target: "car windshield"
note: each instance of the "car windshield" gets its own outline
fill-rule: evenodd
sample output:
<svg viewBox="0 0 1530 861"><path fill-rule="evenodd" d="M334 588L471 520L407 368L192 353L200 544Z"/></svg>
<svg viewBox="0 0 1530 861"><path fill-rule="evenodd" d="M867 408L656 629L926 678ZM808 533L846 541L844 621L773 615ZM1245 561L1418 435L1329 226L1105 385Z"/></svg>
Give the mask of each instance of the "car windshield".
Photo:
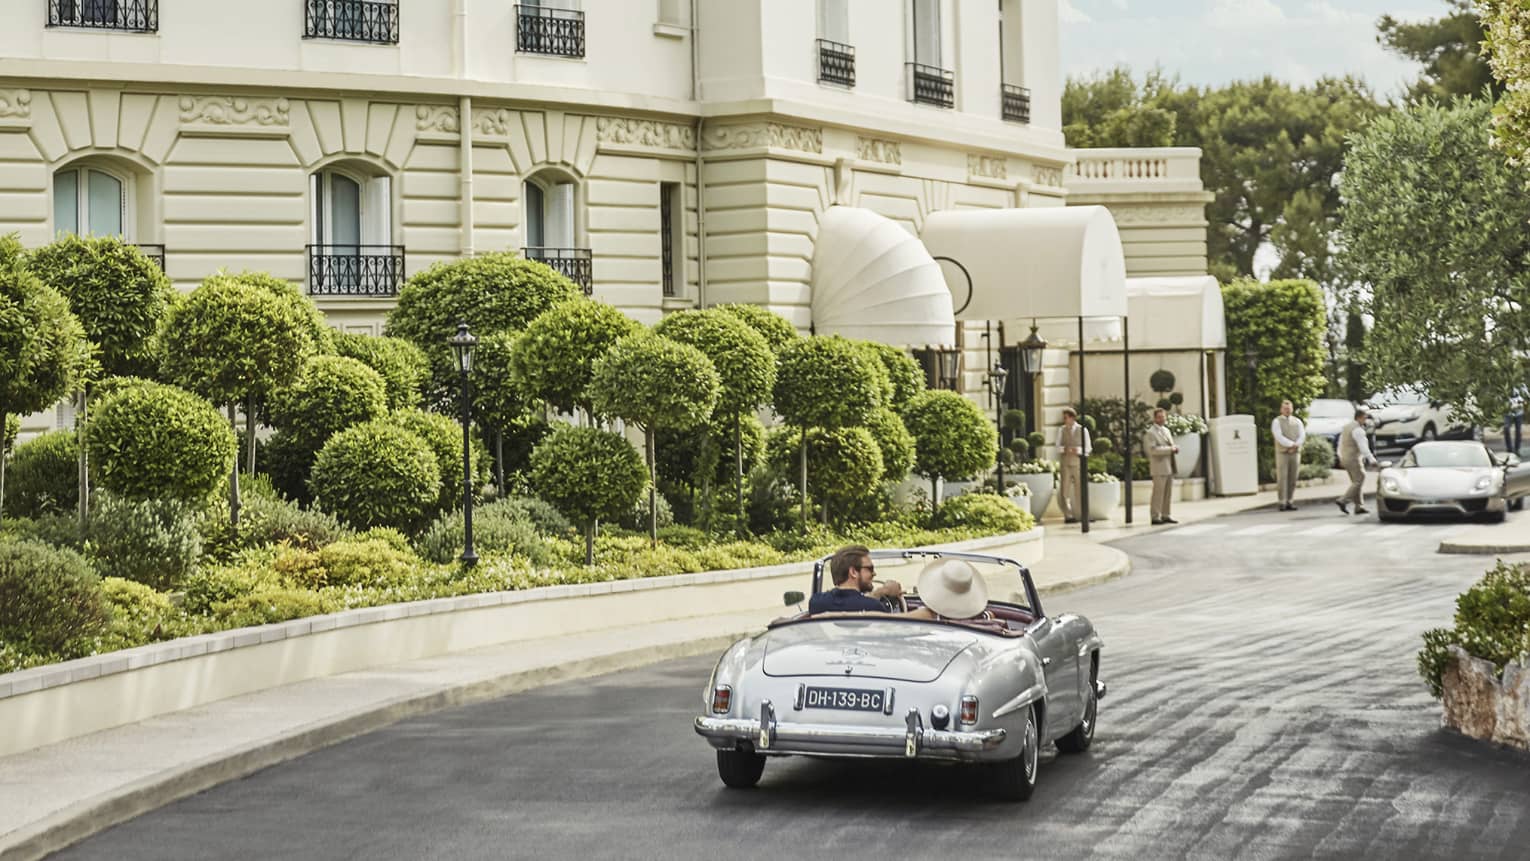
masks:
<svg viewBox="0 0 1530 861"><path fill-rule="evenodd" d="M1347 401L1331 399L1315 400L1310 404L1308 414L1310 418L1351 418L1354 413L1354 407Z"/></svg>
<svg viewBox="0 0 1530 861"><path fill-rule="evenodd" d="M1372 403L1381 406L1404 405L1420 405L1428 403L1428 399L1421 393L1409 390L1389 390L1377 394L1372 399Z"/></svg>
<svg viewBox="0 0 1530 861"><path fill-rule="evenodd" d="M1402 466L1409 467L1487 467L1493 465L1486 448L1476 444L1438 444L1420 443L1412 448L1404 459Z"/></svg>

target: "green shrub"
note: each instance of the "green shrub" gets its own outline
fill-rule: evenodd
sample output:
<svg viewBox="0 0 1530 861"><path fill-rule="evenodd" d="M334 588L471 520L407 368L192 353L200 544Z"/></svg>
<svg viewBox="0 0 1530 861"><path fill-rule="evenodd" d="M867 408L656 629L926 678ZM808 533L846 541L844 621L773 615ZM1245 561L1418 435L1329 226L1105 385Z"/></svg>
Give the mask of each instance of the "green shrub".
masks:
<svg viewBox="0 0 1530 861"><path fill-rule="evenodd" d="M393 413L389 418L390 422L415 434L427 442L435 456L442 481L436 509L445 510L461 506L463 495L462 477L463 463L463 442L461 425L456 421L443 415L418 409L407 409ZM474 478L475 491L488 482L488 459L476 439L470 449L470 473Z"/></svg>
<svg viewBox="0 0 1530 861"><path fill-rule="evenodd" d="M153 339L160 320L175 293L161 268L134 246L117 237L83 237L65 233L30 255L29 266L42 280L62 293L79 319L89 340L97 346L97 359L104 375L150 374L157 363Z"/></svg>
<svg viewBox="0 0 1530 861"><path fill-rule="evenodd" d="M31 541L0 540L0 640L18 651L58 655L65 658L77 657L88 652L92 638L104 632L110 620L110 610L103 598L99 578L84 557L71 550L57 548Z"/></svg>
<svg viewBox="0 0 1530 861"><path fill-rule="evenodd" d="M830 519L839 522L844 519L842 514L861 498L874 492L883 476L884 468L880 449L872 435L865 427L830 429L813 428L808 431L808 485L828 506ZM785 426L771 433L767 440L767 456L773 469L780 474L792 474L794 470L800 471L801 429Z"/></svg>
<svg viewBox="0 0 1530 861"><path fill-rule="evenodd" d="M535 496L514 496L494 501L484 508L502 508L515 512L515 516L531 523L539 535L551 537L557 536L564 537L575 530L574 525L553 505Z"/></svg>
<svg viewBox="0 0 1530 861"><path fill-rule="evenodd" d="M0 421L11 414L26 415L46 409L65 396L78 390L82 382L96 367L84 329L69 307L68 300L57 290L43 282L27 268L27 254L15 235L0 235Z"/></svg>
<svg viewBox="0 0 1530 861"><path fill-rule="evenodd" d="M98 645L98 652L115 651L182 635L175 610L169 597L142 583L115 577L104 577L101 582L103 598L110 610L111 619L108 628Z"/></svg>
<svg viewBox="0 0 1530 861"><path fill-rule="evenodd" d="M168 385L148 384L127 388L103 400L86 425L90 449L100 486L120 496L137 499L165 498L199 502L216 489L233 467L236 443L234 433L212 404L190 392Z"/></svg>
<svg viewBox="0 0 1530 861"><path fill-rule="evenodd" d="M474 510L474 533L475 551L481 556L492 554L516 554L526 558L534 565L552 565L555 559L527 513L528 507L523 499L507 499L488 504ZM441 564L453 563L459 556L464 548L464 513L459 510L443 514L422 534L417 543L421 557L428 561Z"/></svg>
<svg viewBox="0 0 1530 861"><path fill-rule="evenodd" d="M1303 480L1325 479L1330 475L1335 458L1334 446L1325 438L1318 436L1307 436L1303 443L1300 454L1299 478Z"/></svg>
<svg viewBox="0 0 1530 861"><path fill-rule="evenodd" d="M387 525L409 533L422 526L440 495L441 477L436 457L428 443L416 434L383 420L357 425L333 435L320 451L312 469L311 484L317 506L336 515L344 523L360 529Z"/></svg>
<svg viewBox="0 0 1530 861"><path fill-rule="evenodd" d="M278 548L265 548L258 552L252 552L232 565L203 568L187 579L183 586L182 608L186 613L204 615L213 613L215 606L253 593L281 588L282 584L274 568Z"/></svg>
<svg viewBox="0 0 1530 861"><path fill-rule="evenodd" d="M289 435L278 432L268 438L257 466L261 473L283 497L303 503L311 503L312 495L309 480L317 451L301 446Z"/></svg>
<svg viewBox="0 0 1530 861"><path fill-rule="evenodd" d="M752 412L769 399L776 377L775 356L767 340L737 316L714 308L705 310L686 310L667 315L654 328L659 336L696 348L711 361L719 376L721 389L715 413L728 416Z"/></svg>
<svg viewBox="0 0 1530 861"><path fill-rule="evenodd" d="M801 427L819 427L830 428L861 424L874 409L882 405L879 378L864 350L851 341L838 337L815 337L795 340L782 351L774 393L774 409L789 424Z"/></svg>
<svg viewBox="0 0 1530 861"><path fill-rule="evenodd" d="M388 410L397 410L417 406L421 403L423 389L429 376L429 365L425 355L419 348L404 339L351 333L336 333L332 336L334 349L337 355L361 361L380 376L385 384Z"/></svg>
<svg viewBox="0 0 1530 861"><path fill-rule="evenodd" d="M0 541L5 538L34 540L52 546L77 550L83 549L83 538L77 514L45 514L34 518L7 518L0 522Z"/></svg>
<svg viewBox="0 0 1530 861"><path fill-rule="evenodd" d="M622 528L637 531L647 532L649 528L649 517L648 502L645 496L631 509L615 520L616 524ZM674 515L672 507L663 494L657 494L655 498L656 520L659 530L674 525Z"/></svg>
<svg viewBox="0 0 1530 861"><path fill-rule="evenodd" d="M228 628L251 627L324 614L333 611L334 605L313 591L298 589L275 589L239 596L213 606L212 613Z"/></svg>
<svg viewBox="0 0 1530 861"><path fill-rule="evenodd" d="M1523 658L1530 647L1530 565L1500 562L1476 583L1457 598L1454 629L1436 629L1424 634L1424 648L1418 655L1418 668L1435 698L1441 697L1441 679L1447 660L1446 648L1452 644L1458 645L1470 654L1491 662L1499 674L1510 661Z"/></svg>
<svg viewBox="0 0 1530 861"><path fill-rule="evenodd" d="M949 499L940 507L936 522L941 528L965 528L996 533L1021 532L1033 528L1036 522L1030 512L1019 507L1007 498L992 493L968 493Z"/></svg>
<svg viewBox="0 0 1530 861"><path fill-rule="evenodd" d="M554 306L530 321L515 342L510 358L511 381L526 399L544 401L564 411L571 411L576 407L590 410L589 388L595 363L607 354L618 341L642 331L642 326L613 306L603 302L580 298Z"/></svg>
<svg viewBox="0 0 1530 861"><path fill-rule="evenodd" d="M878 409L868 417L866 428L871 434L882 456L884 470L883 481L901 482L914 466L916 453L915 440L898 415L890 409Z"/></svg>
<svg viewBox="0 0 1530 861"><path fill-rule="evenodd" d="M357 424L381 418L387 413L387 389L383 377L359 360L338 356L315 356L306 361L293 383L271 394L268 404L272 425L294 446L316 453L334 433Z"/></svg>
<svg viewBox="0 0 1530 861"><path fill-rule="evenodd" d="M784 317L761 306L748 304L727 304L714 306L714 310L736 317L764 338L771 349L778 356L789 345L800 338L797 328Z"/></svg>
<svg viewBox="0 0 1530 861"><path fill-rule="evenodd" d="M75 433L70 430L59 430L43 434L16 447L6 470L4 490L4 511L11 516L33 518L49 514L61 514L75 511L78 505L79 467Z"/></svg>
<svg viewBox="0 0 1530 861"><path fill-rule="evenodd" d="M385 588L405 582L421 570L421 562L409 549L398 547L384 537L342 539L316 551L284 545L276 548L271 566L284 587L315 590L334 587Z"/></svg>
<svg viewBox="0 0 1530 861"><path fill-rule="evenodd" d="M1086 417L1094 420L1096 426L1091 429L1091 443L1095 455L1102 455L1108 449L1121 457L1123 462L1128 447L1137 446L1134 457L1141 456L1140 441L1144 432L1151 423L1152 406L1134 397L1130 403L1131 415L1131 434L1126 433L1126 418L1127 402L1121 398L1085 398L1080 406Z"/></svg>
<svg viewBox="0 0 1530 861"><path fill-rule="evenodd" d="M597 429L564 427L553 432L536 447L531 458L531 484L537 495L551 504L586 531L586 564L592 560L593 527L596 520L616 518L636 505L647 484L648 472L640 455L623 436Z"/></svg>
<svg viewBox="0 0 1530 861"><path fill-rule="evenodd" d="M1279 411L1282 398L1303 405L1322 395L1327 384L1325 378L1327 315L1323 293L1314 282L1305 280L1277 280L1266 282L1243 280L1222 286L1229 356L1256 355L1255 368L1227 369L1228 402L1240 413L1253 413L1256 428L1268 429ZM1256 434L1260 464L1268 463L1273 479L1273 440L1267 431Z"/></svg>
<svg viewBox="0 0 1530 861"><path fill-rule="evenodd" d="M202 543L195 511L185 503L173 500L133 500L104 494L88 524L88 555L102 575L140 582L159 590L171 590L179 587L197 568L202 552Z"/></svg>
<svg viewBox="0 0 1530 861"><path fill-rule="evenodd" d="M252 490L257 484L243 496L237 530L230 525L227 494L214 496L202 513L199 522L205 555L213 559L227 561L240 551L283 543L310 549L317 549L349 535L349 531L332 514L314 509L305 509L293 502L269 493ZM242 485L249 476L241 476Z"/></svg>
<svg viewBox="0 0 1530 861"><path fill-rule="evenodd" d="M931 481L933 498L935 479L956 480L967 479L987 469L996 460L998 432L978 407L957 393L949 391L926 391L916 396L902 413L903 423L914 436L916 453L914 471Z"/></svg>
<svg viewBox="0 0 1530 861"><path fill-rule="evenodd" d="M661 526L658 540L667 545L691 551L699 550L712 544L712 538L705 532L697 528L680 525Z"/></svg>

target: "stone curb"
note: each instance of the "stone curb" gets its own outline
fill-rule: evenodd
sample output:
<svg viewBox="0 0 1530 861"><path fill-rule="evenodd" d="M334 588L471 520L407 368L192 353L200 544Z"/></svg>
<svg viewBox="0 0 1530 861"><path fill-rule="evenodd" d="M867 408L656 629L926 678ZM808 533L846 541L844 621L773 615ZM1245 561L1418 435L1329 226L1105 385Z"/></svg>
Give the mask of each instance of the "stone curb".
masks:
<svg viewBox="0 0 1530 861"><path fill-rule="evenodd" d="M1530 553L1530 544L1486 544L1452 541L1447 539L1441 542L1438 547L1437 552L1444 554L1482 555L1505 555L1523 553Z"/></svg>

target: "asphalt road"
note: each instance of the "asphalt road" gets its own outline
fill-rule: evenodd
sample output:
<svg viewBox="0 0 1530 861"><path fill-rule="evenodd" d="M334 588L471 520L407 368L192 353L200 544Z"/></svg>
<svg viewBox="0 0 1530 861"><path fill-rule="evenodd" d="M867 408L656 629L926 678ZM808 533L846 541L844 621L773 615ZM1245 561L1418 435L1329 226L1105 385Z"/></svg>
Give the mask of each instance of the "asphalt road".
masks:
<svg viewBox="0 0 1530 861"><path fill-rule="evenodd" d="M1422 630L1449 622L1455 597L1491 560L1433 553L1448 525L1394 526L1343 518L1325 502L1288 515L1266 510L1125 540L1137 572L1127 579L1052 599L1049 610L1082 612L1094 621L1107 642L1101 673L1110 683L1094 747L1087 755L1043 758L1036 798L1018 806L992 801L963 768L903 763L772 760L757 790L727 790L715 776L712 752L690 729L712 659L668 662L640 671L561 685L414 719L205 792L95 836L57 857L73 859L350 858L1081 858L1525 858L1530 855L1530 757L1474 743L1439 729L1439 710L1414 672L1414 657Z"/></svg>

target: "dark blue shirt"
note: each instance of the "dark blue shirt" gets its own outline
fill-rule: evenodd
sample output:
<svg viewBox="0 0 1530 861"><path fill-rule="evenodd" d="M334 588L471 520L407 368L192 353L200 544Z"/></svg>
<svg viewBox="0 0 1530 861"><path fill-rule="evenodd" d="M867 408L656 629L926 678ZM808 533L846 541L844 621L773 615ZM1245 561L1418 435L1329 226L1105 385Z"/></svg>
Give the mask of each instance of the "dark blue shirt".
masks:
<svg viewBox="0 0 1530 861"><path fill-rule="evenodd" d="M886 607L877 599L853 589L845 588L837 588L816 594L809 601L809 613L838 612L885 611Z"/></svg>

